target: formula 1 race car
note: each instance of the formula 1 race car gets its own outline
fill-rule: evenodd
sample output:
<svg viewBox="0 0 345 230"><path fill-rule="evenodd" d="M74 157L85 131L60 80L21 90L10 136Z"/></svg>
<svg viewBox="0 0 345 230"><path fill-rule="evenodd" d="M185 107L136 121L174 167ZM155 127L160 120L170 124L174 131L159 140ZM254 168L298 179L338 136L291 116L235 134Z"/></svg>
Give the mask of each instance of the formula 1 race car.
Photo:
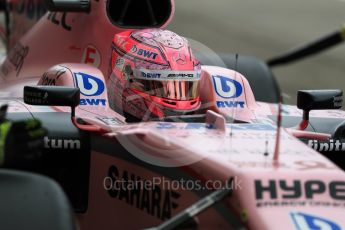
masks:
<svg viewBox="0 0 345 230"><path fill-rule="evenodd" d="M16 121L31 118L40 120L48 132L44 139L44 149L41 156L30 170L52 178L60 184L70 201L81 229L247 229L345 229L345 163L342 155L345 151L345 112L341 110L343 92L339 90L302 90L298 92L297 106L282 105L277 85L266 64L254 58L235 55L221 55L225 63L234 69L212 66L205 54L195 58L186 40L165 29L174 16L174 0L116 0L47 1L24 0L5 3L7 24L12 23L6 30L8 54L0 67L0 104L9 104L8 119ZM60 222L71 223L68 205L57 206L56 200L65 201L59 193L52 201L51 209L67 215L57 219L51 224L66 229L66 224ZM54 184L54 189L45 189L49 192L60 189ZM42 212L42 221L48 213ZM15 225L23 227L19 221ZM170 82L175 84L172 90Z"/></svg>

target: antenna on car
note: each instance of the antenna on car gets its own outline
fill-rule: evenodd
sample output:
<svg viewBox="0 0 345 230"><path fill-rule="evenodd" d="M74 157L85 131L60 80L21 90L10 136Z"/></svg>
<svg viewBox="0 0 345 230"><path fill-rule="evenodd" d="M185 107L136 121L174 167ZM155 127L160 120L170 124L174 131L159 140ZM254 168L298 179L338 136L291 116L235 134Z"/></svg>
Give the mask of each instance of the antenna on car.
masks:
<svg viewBox="0 0 345 230"><path fill-rule="evenodd" d="M238 66L238 58L239 56L237 52L235 55L235 64L234 69L235 73L234 77L236 81L237 76ZM236 106L232 111L232 118L234 121L234 116L236 108ZM232 99L234 103L235 99L235 98Z"/></svg>
<svg viewBox="0 0 345 230"><path fill-rule="evenodd" d="M234 77L236 81L237 76L238 62L238 53L236 53L235 58L235 62L234 69L235 73ZM231 118L232 119L231 121L233 124L235 119L234 118L235 109L236 109L235 107L232 111ZM232 125L230 127L230 138L231 138L232 138L233 134ZM234 102L235 98L231 99L234 100L231 102ZM231 140L232 140L232 139L229 139Z"/></svg>
<svg viewBox="0 0 345 230"><path fill-rule="evenodd" d="M265 150L264 155L265 157L269 156L269 152L268 147L269 143L267 135L265 135Z"/></svg>
<svg viewBox="0 0 345 230"><path fill-rule="evenodd" d="M235 75L234 77L236 81L237 78L238 65L238 61L239 55L240 54L236 53L235 58L235 65L234 67ZM234 118L234 112L236 108L235 106L235 109L231 112L233 113L232 115L233 120ZM235 97L234 96L233 101L235 101Z"/></svg>
<svg viewBox="0 0 345 230"><path fill-rule="evenodd" d="M279 161L279 157L280 143L281 132L282 116L282 96L280 96L278 107L277 125L277 129L276 140L274 153L273 160L274 165L278 165Z"/></svg>

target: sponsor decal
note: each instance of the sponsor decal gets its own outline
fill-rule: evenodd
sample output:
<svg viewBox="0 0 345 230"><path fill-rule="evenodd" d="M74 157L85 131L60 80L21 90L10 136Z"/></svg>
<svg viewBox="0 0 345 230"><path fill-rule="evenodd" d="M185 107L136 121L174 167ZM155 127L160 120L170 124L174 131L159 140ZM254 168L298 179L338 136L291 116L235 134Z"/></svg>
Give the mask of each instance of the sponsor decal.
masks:
<svg viewBox="0 0 345 230"><path fill-rule="evenodd" d="M342 107L343 97L344 96L338 96L333 98L334 107Z"/></svg>
<svg viewBox="0 0 345 230"><path fill-rule="evenodd" d="M220 97L230 99L239 97L242 93L243 89L241 84L238 81L230 79L229 78L217 75L218 76L212 76L213 78L215 88L216 92Z"/></svg>
<svg viewBox="0 0 345 230"><path fill-rule="evenodd" d="M218 108L244 108L245 104L245 102L243 101L216 101L216 104Z"/></svg>
<svg viewBox="0 0 345 230"><path fill-rule="evenodd" d="M88 45L84 50L81 63L89 64L93 65L95 67L99 67L101 64L101 56L99 51L94 46L90 45Z"/></svg>
<svg viewBox="0 0 345 230"><path fill-rule="evenodd" d="M42 93L40 92L36 92L26 91L24 94L24 98L26 103L39 104L45 104L46 102L46 100L48 96L46 95L42 95Z"/></svg>
<svg viewBox="0 0 345 230"><path fill-rule="evenodd" d="M216 76L212 76L215 89L217 95L223 98L228 99L233 99L237 98L241 96L243 92L243 88L241 84L237 81L223 76L217 75ZM223 100L225 101L216 101L216 104L218 108L244 108L246 102L242 101L238 101L234 100L228 101Z"/></svg>
<svg viewBox="0 0 345 230"><path fill-rule="evenodd" d="M161 220L165 220L171 218L173 210L177 209L179 205L177 202L181 195L174 191L166 189L165 190L156 184L145 183L146 180L140 176L133 173L127 170L120 170L116 165L111 165L108 171L108 176L105 180L106 185L108 191L109 196L114 199L117 199L126 203L140 210Z"/></svg>
<svg viewBox="0 0 345 230"><path fill-rule="evenodd" d="M27 46L23 46L22 44L18 43L17 44L10 52L7 58L8 62L14 66L16 72L16 76L18 76L21 70L24 63L25 59L29 52L29 47ZM6 76L8 74L10 70L8 65L3 65L2 70L2 71Z"/></svg>
<svg viewBox="0 0 345 230"><path fill-rule="evenodd" d="M62 13L56 12L50 12L48 15L48 20L52 22L54 24L60 26L65 30L67 31L71 31L72 30L72 26L68 24L66 19L67 15L67 13L65 12L60 12Z"/></svg>
<svg viewBox="0 0 345 230"><path fill-rule="evenodd" d="M125 41L122 37L116 36L116 42L117 46L121 47L123 50L127 50L127 48L126 48L128 44L129 43Z"/></svg>
<svg viewBox="0 0 345 230"><path fill-rule="evenodd" d="M76 139L60 139L50 138L46 136L44 138L44 148L49 149L60 149L71 150L80 149L81 147L81 141Z"/></svg>
<svg viewBox="0 0 345 230"><path fill-rule="evenodd" d="M74 73L75 78L77 87L80 89L81 94L82 94L85 96L97 96L101 95L104 91L105 90L105 86L104 82L96 77L84 73L78 72L80 73Z"/></svg>
<svg viewBox="0 0 345 230"><path fill-rule="evenodd" d="M15 11L16 13L21 15L25 14L25 17L30 20L39 20L46 12L47 11L45 5L42 1L38 1L30 0L26 1L22 0L23 1L17 1L17 3L15 3Z"/></svg>
<svg viewBox="0 0 345 230"><path fill-rule="evenodd" d="M125 62L124 58L117 58L115 65L116 68L121 71L121 69L122 71L125 63Z"/></svg>
<svg viewBox="0 0 345 230"><path fill-rule="evenodd" d="M345 181L334 181L329 183L318 180L310 180L303 182L295 180L290 184L284 180L278 180L280 181L273 180L269 180L265 186L261 180L255 180L256 199L258 200L263 199L265 193L268 195L269 199L275 199L282 198L291 199L295 199L304 198L311 199L318 195L326 193L328 188L328 192L331 197L336 200L345 200ZM278 188L280 192L278 194Z"/></svg>
<svg viewBox="0 0 345 230"><path fill-rule="evenodd" d="M275 127L269 124L228 124L227 127L232 128L234 130L244 130L263 131L275 131L276 129Z"/></svg>
<svg viewBox="0 0 345 230"><path fill-rule="evenodd" d="M115 117L114 118L104 117L97 117L97 119L101 121L107 125L121 125L125 123L123 122L119 119Z"/></svg>
<svg viewBox="0 0 345 230"><path fill-rule="evenodd" d="M187 74L183 73L178 73L174 74L170 74L166 77L168 78L177 79L189 79L187 78L193 79L194 77L194 73Z"/></svg>
<svg viewBox="0 0 345 230"><path fill-rule="evenodd" d="M89 105L90 106L106 106L107 104L107 100L105 99L80 99L80 105L85 106Z"/></svg>
<svg viewBox="0 0 345 230"><path fill-rule="evenodd" d="M130 65L125 65L123 69L122 70L122 78L127 81L129 82L132 75L133 75L133 71Z"/></svg>
<svg viewBox="0 0 345 230"><path fill-rule="evenodd" d="M322 230L340 230L342 229L338 224L333 221L320 217L300 212L291 212L290 215L297 230L317 230L315 229Z"/></svg>
<svg viewBox="0 0 345 230"><path fill-rule="evenodd" d="M307 206L307 205L315 207L322 206L329 206L345 208L345 181L336 181L326 182L318 180L308 180L304 182L296 180L289 182L285 180L268 180L266 183L261 180L254 180L255 192L255 197L257 201L256 206L261 207L293 206ZM326 193L332 200L325 201L323 197Z"/></svg>
<svg viewBox="0 0 345 230"><path fill-rule="evenodd" d="M103 81L94 76L79 72L80 73L74 73L75 78L77 87L80 89L81 94L88 97L101 95L105 90L105 85ZM105 106L107 105L107 101L106 99L98 98L83 98L81 99L80 100L80 105L85 106L87 105L92 106Z"/></svg>
<svg viewBox="0 0 345 230"><path fill-rule="evenodd" d="M54 86L56 85L56 81L65 73L66 73L65 69L59 69L59 70L54 73L55 72L48 72L44 73L42 78L41 83L43 85Z"/></svg>
<svg viewBox="0 0 345 230"><path fill-rule="evenodd" d="M172 57L173 61L181 65L182 65L186 64L187 60L187 57L183 54L182 54L179 52L175 52Z"/></svg>
<svg viewBox="0 0 345 230"><path fill-rule="evenodd" d="M328 141L310 140L308 140L308 146L313 149L320 152L331 152L336 151L334 152L341 151L345 151L345 143L338 139L331 139Z"/></svg>
<svg viewBox="0 0 345 230"><path fill-rule="evenodd" d="M178 71L180 72L165 70L160 70L158 74L157 71L141 69L134 69L134 77L138 79L142 79L147 80L145 79L155 80L160 79L158 80L165 81L170 81L174 80L185 81L196 81L200 80L201 76L200 72L194 71Z"/></svg>
<svg viewBox="0 0 345 230"><path fill-rule="evenodd" d="M149 73L141 72L141 76L144 78L151 79L160 79L161 74L157 73Z"/></svg>
<svg viewBox="0 0 345 230"><path fill-rule="evenodd" d="M177 128L176 125L172 124L174 123L170 123L158 122L156 128L159 129L173 129ZM205 124L203 124L202 127L205 128Z"/></svg>
<svg viewBox="0 0 345 230"><path fill-rule="evenodd" d="M133 45L132 49L131 47L131 52L140 55L138 56L143 56L143 57L155 60L157 58L158 54L154 52L143 49L138 49L136 45Z"/></svg>

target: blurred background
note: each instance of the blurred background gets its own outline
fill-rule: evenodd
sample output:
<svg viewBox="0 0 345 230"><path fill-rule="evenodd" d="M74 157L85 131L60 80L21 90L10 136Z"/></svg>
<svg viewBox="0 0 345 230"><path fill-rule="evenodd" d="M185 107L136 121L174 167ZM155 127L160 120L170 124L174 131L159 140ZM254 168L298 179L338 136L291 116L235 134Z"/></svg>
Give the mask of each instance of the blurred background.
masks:
<svg viewBox="0 0 345 230"><path fill-rule="evenodd" d="M214 51L221 53L237 53L255 56L265 60L280 54L289 49L339 29L345 22L345 0L223 0L175 0L176 4L175 18L168 28L181 35L199 41ZM289 104L296 104L296 94L298 89L324 89L339 88L345 90L345 43L320 54L292 64L272 69L284 94L288 95L283 100Z"/></svg>

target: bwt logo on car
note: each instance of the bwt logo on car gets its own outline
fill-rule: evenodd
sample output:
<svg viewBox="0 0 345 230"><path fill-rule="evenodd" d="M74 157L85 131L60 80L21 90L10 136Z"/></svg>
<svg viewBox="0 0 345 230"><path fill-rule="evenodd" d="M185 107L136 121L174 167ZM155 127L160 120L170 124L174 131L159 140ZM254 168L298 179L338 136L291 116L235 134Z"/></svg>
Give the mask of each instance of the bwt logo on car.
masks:
<svg viewBox="0 0 345 230"><path fill-rule="evenodd" d="M93 76L83 73L78 72L80 73L75 73L76 84L78 88L79 88L82 95L90 97L93 96L98 96L102 94L103 93L105 89L105 85L103 81ZM80 101L80 105L87 105L96 106L101 105L105 106L107 101L105 100L107 99L81 99Z"/></svg>
<svg viewBox="0 0 345 230"><path fill-rule="evenodd" d="M290 214L292 219L297 229L322 229L337 230L341 230L341 228L339 225L332 221L324 218L314 216L299 212L293 212L291 213Z"/></svg>
<svg viewBox="0 0 345 230"><path fill-rule="evenodd" d="M235 80L230 79L226 77L217 75L218 76L212 76L216 93L221 97L227 99L231 99L233 100L216 101L218 109L219 108L244 108L246 102L242 101L236 101L235 98L237 98L242 95L243 89L242 85L237 81Z"/></svg>
<svg viewBox="0 0 345 230"><path fill-rule="evenodd" d="M157 53L149 51L142 49L138 49L136 45L134 45L131 50L132 53L135 53L139 55L147 58L156 59L156 58L158 55Z"/></svg>

